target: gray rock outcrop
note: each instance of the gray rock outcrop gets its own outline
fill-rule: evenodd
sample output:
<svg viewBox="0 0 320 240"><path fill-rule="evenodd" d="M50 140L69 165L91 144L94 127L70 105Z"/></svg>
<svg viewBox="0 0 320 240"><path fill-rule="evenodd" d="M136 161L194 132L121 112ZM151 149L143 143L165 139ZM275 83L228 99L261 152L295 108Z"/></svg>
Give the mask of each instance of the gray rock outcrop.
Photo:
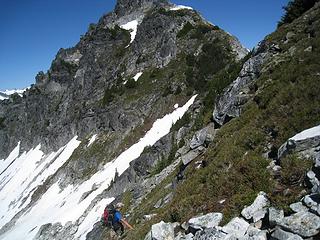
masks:
<svg viewBox="0 0 320 240"><path fill-rule="evenodd" d="M318 234L320 230L320 217L312 213L308 212L299 212L284 218L282 220L279 224L282 228L286 229L303 237L310 237L314 236Z"/></svg>
<svg viewBox="0 0 320 240"><path fill-rule="evenodd" d="M223 225L222 231L226 233L231 235L236 238L240 238L244 237L250 225L248 222L247 222L242 218L237 217L233 219L229 222L229 223L224 226Z"/></svg>
<svg viewBox="0 0 320 240"><path fill-rule="evenodd" d="M279 148L278 153L278 159L280 159L288 154L293 153L298 153L309 158L312 158L316 164L316 167L319 160L319 156L320 134L320 126L317 126L312 128L304 130L304 131L296 135L289 139Z"/></svg>
<svg viewBox="0 0 320 240"><path fill-rule="evenodd" d="M303 238L298 235L288 232L285 231L279 228L276 228L276 229L271 235L272 238L276 240L303 240Z"/></svg>
<svg viewBox="0 0 320 240"><path fill-rule="evenodd" d="M243 67L237 79L225 89L223 94L219 96L216 102L213 114L214 121L220 125L223 125L228 119L240 116L242 109L244 105L248 100L253 98L252 92L250 89L252 85L259 76L263 66L272 56L279 51L273 46L268 46L263 40L254 50L251 57L248 61L244 63Z"/></svg>
<svg viewBox="0 0 320 240"><path fill-rule="evenodd" d="M269 222L272 227L279 224L283 219L284 217L284 211L282 210L277 209L273 207L271 207L268 209L269 215Z"/></svg>
<svg viewBox="0 0 320 240"><path fill-rule="evenodd" d="M171 223L166 223L162 221L163 222L157 223L159 224L152 225L151 231L148 233L145 239L146 240L173 240L175 239L174 234L174 225Z"/></svg>
<svg viewBox="0 0 320 240"><path fill-rule="evenodd" d="M213 228L219 225L223 217L224 216L220 213L210 213L205 215L193 218L188 221L189 226L195 228L200 229Z"/></svg>
<svg viewBox="0 0 320 240"><path fill-rule="evenodd" d="M291 204L290 205L291 210L297 213L299 212L303 212L308 211L308 208L305 206L304 206L302 202L299 202Z"/></svg>
<svg viewBox="0 0 320 240"><path fill-rule="evenodd" d="M200 130L195 133L191 141L190 142L190 147L192 150L197 148L202 145L210 143L214 138L216 132L214 128L214 124L212 123Z"/></svg>

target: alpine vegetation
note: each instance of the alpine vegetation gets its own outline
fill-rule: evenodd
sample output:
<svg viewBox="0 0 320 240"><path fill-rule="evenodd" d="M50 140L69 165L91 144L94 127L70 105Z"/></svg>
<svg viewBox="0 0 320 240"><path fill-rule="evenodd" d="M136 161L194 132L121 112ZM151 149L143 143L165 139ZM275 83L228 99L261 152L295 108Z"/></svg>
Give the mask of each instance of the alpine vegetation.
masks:
<svg viewBox="0 0 320 240"><path fill-rule="evenodd" d="M74 47L59 50L48 71L37 73L35 84L19 93L3 92L0 96L0 240L27 239L87 240L108 239L145 240L222 239L320 239L320 114L319 110L320 54L320 2L290 1L276 31L267 36L249 53L235 37L207 21L195 10L190 7L172 4L166 0L118 0L113 11L101 17L97 24L90 24L87 32Z"/></svg>

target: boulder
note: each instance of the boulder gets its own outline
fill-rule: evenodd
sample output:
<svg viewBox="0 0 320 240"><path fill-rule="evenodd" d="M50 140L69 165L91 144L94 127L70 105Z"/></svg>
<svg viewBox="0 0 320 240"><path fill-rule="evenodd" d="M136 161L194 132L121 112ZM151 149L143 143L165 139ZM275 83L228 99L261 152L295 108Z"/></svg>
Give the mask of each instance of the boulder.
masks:
<svg viewBox="0 0 320 240"><path fill-rule="evenodd" d="M186 234L179 232L175 238L175 240L193 240L194 235L190 233L188 234Z"/></svg>
<svg viewBox="0 0 320 240"><path fill-rule="evenodd" d="M190 150L189 146L184 146L180 148L179 148L176 153L175 156L177 158L188 153Z"/></svg>
<svg viewBox="0 0 320 240"><path fill-rule="evenodd" d="M316 151L311 151L309 150L317 148L320 144L320 126L315 127L302 131L291 138L279 148L278 153L278 159L279 159L290 153L297 152L302 152L307 150L309 156L306 157L309 157L314 158L316 162Z"/></svg>
<svg viewBox="0 0 320 240"><path fill-rule="evenodd" d="M244 63L243 67L240 73L238 78L225 89L224 93L220 95L216 101L215 108L213 113L213 117L214 121L220 125L222 125L230 119L230 118L239 117L242 111L244 104L251 98L253 98L253 94L246 94L246 90L255 82L261 71L263 64L273 55L271 48L267 45L266 41L262 41L255 49L252 53L252 57Z"/></svg>
<svg viewBox="0 0 320 240"><path fill-rule="evenodd" d="M196 132L193 137L190 143L190 148L193 149L194 149L205 144L205 143L210 142L213 140L215 133L214 124L212 123L206 127Z"/></svg>
<svg viewBox="0 0 320 240"><path fill-rule="evenodd" d="M181 157L183 164L186 165L188 164L201 154L205 149L205 148L201 146L196 149L190 151L186 154Z"/></svg>
<svg viewBox="0 0 320 240"><path fill-rule="evenodd" d="M220 229L216 228L208 228L210 229L206 229L203 231L198 231L195 235L193 239L196 240L209 240L207 239L214 240L218 240L225 239L227 235L227 234L221 231Z"/></svg>
<svg viewBox="0 0 320 240"><path fill-rule="evenodd" d="M222 213L210 213L205 215L193 218L188 221L189 226L192 227L204 229L208 228L212 228L218 226L220 223L223 217Z"/></svg>
<svg viewBox="0 0 320 240"><path fill-rule="evenodd" d="M174 224L168 223L161 221L162 222L152 225L151 231L149 232L145 238L145 240L174 240Z"/></svg>
<svg viewBox="0 0 320 240"><path fill-rule="evenodd" d="M303 238L298 235L288 232L285 231L277 227L275 231L271 234L272 238L276 240L303 240Z"/></svg>
<svg viewBox="0 0 320 240"><path fill-rule="evenodd" d="M267 209L264 209L257 211L254 213L252 218L254 223L256 223L263 219L266 215L267 211Z"/></svg>
<svg viewBox="0 0 320 240"><path fill-rule="evenodd" d="M182 223L180 226L183 230L187 231L189 227L189 224L186 222Z"/></svg>
<svg viewBox="0 0 320 240"><path fill-rule="evenodd" d="M268 201L267 197L266 193L262 192L260 192L255 200L251 205L247 207L242 210L241 215L248 220L249 220L252 218L254 218L254 222L256 222L263 218L264 218L265 215L267 211L266 212L266 208L269 204L269 199Z"/></svg>
<svg viewBox="0 0 320 240"><path fill-rule="evenodd" d="M308 170L307 176L308 180L312 187L311 191L314 193L320 193L320 182L316 176L316 175L311 169L309 172Z"/></svg>
<svg viewBox="0 0 320 240"><path fill-rule="evenodd" d="M308 210L309 209L300 202L296 202L298 203L294 203L290 205L290 207L293 211L297 213L299 212L303 212L308 211Z"/></svg>
<svg viewBox="0 0 320 240"><path fill-rule="evenodd" d="M261 231L261 230L251 226L250 225L244 237L239 239L244 240L267 240L267 236L266 231Z"/></svg>
<svg viewBox="0 0 320 240"><path fill-rule="evenodd" d="M291 232L298 234L303 237L311 237L317 235L320 231L320 217L312 213L308 212L299 212L284 218L282 220L279 224L282 228L290 231Z"/></svg>
<svg viewBox="0 0 320 240"><path fill-rule="evenodd" d="M308 195L303 198L303 200L304 204L312 210L313 211L318 213L316 214L320 214L318 211L318 210L320 206L320 195L318 194L310 194L312 195Z"/></svg>
<svg viewBox="0 0 320 240"><path fill-rule="evenodd" d="M315 167L319 168L320 166L320 149L317 149L317 150L315 154Z"/></svg>
<svg viewBox="0 0 320 240"><path fill-rule="evenodd" d="M279 210L273 207L271 207L268 209L269 213L269 223L271 227L275 226L276 225L282 221L284 217L284 212L283 210Z"/></svg>
<svg viewBox="0 0 320 240"><path fill-rule="evenodd" d="M240 238L244 236L247 231L248 227L249 229L250 224L243 219L238 217L237 217L233 219L230 222L222 228L222 231L228 234L233 234L235 237Z"/></svg>

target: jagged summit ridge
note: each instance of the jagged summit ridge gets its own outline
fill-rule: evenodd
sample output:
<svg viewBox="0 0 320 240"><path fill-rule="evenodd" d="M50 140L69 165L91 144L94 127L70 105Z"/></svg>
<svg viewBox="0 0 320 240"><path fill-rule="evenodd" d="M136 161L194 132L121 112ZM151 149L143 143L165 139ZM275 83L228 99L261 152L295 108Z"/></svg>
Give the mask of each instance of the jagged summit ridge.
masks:
<svg viewBox="0 0 320 240"><path fill-rule="evenodd" d="M116 4L114 12L116 13L118 17L121 17L127 14L129 14L133 12L138 9L148 9L154 6L164 6L169 5L169 2L166 0L118 0Z"/></svg>

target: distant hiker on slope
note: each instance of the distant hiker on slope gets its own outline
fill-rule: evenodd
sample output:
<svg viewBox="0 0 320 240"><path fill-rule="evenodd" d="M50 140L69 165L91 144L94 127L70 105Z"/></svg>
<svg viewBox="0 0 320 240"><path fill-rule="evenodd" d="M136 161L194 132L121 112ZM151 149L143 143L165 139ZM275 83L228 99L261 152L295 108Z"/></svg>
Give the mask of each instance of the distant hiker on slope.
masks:
<svg viewBox="0 0 320 240"><path fill-rule="evenodd" d="M124 226L128 227L131 230L134 228L123 218L121 213L120 211L124 204L120 202L113 207L113 205L110 205L105 208L104 215L104 221L106 226L110 226L118 236L122 235L124 232Z"/></svg>

